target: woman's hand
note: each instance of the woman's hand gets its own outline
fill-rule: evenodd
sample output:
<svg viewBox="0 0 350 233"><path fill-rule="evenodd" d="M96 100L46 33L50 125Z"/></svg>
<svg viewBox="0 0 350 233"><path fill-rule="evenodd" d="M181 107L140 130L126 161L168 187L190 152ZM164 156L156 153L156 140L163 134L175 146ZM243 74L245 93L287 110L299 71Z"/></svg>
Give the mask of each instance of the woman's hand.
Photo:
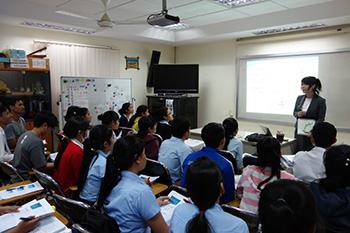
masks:
<svg viewBox="0 0 350 233"><path fill-rule="evenodd" d="M36 227L36 224L40 221L40 217L34 218L34 216L27 217L33 219L34 220L26 221L21 221L16 227L11 229L11 230L5 232L8 233L24 233L28 232L32 230Z"/></svg>
<svg viewBox="0 0 350 233"><path fill-rule="evenodd" d="M305 112L304 111L300 111L297 113L298 117L301 117L305 115Z"/></svg>
<svg viewBox="0 0 350 233"><path fill-rule="evenodd" d="M20 212L17 210L21 207L19 206L3 206L1 207L0 208L0 215L1 215L12 212Z"/></svg>
<svg viewBox="0 0 350 233"><path fill-rule="evenodd" d="M173 201L173 199L167 196L161 196L156 199L158 204L159 204L159 206L165 205L169 204L169 200L172 201Z"/></svg>
<svg viewBox="0 0 350 233"><path fill-rule="evenodd" d="M152 185L150 181L150 178L145 178L143 179L146 184L151 187L152 187Z"/></svg>

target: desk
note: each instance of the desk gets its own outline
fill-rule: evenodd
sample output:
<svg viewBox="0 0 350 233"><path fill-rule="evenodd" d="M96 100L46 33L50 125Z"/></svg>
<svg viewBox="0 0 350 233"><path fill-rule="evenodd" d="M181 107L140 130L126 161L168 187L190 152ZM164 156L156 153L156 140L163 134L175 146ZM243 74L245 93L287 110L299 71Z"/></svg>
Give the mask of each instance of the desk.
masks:
<svg viewBox="0 0 350 233"><path fill-rule="evenodd" d="M251 154L256 153L256 142L249 142L244 138L248 135L252 134L253 132L242 131L238 131L238 133L236 136L236 138L242 141L243 145L243 153L249 153ZM281 145L281 151L283 155L290 155L295 154L296 150L296 139L294 138L284 138L288 141L283 141ZM201 140L201 129L203 128L197 128L195 129L191 129L191 134L190 138L194 139Z"/></svg>
<svg viewBox="0 0 350 233"><path fill-rule="evenodd" d="M154 190L155 195L157 195L164 191L168 188L168 186L160 183L154 183L151 188L152 188L153 192Z"/></svg>
<svg viewBox="0 0 350 233"><path fill-rule="evenodd" d="M39 191L34 192L19 196L8 199L0 200L0 205L8 204L9 203L20 200L25 198L37 196L35 195L42 194L43 190L41 190ZM29 180L25 180L27 181L24 181L8 185L0 187L0 191L3 190L11 188L18 186L30 184L33 183Z"/></svg>
<svg viewBox="0 0 350 233"><path fill-rule="evenodd" d="M55 211L53 215L54 216L66 226L68 224L68 220L57 211Z"/></svg>
<svg viewBox="0 0 350 233"><path fill-rule="evenodd" d="M227 203L228 205L233 206L239 208L241 200L242 199L235 198L237 199L235 199L232 201Z"/></svg>

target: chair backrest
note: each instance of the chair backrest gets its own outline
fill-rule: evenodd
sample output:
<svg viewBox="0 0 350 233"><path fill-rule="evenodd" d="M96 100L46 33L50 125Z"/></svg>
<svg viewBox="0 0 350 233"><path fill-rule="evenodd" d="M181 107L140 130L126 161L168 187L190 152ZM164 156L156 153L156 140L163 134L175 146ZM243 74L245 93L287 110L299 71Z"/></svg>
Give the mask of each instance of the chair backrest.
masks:
<svg viewBox="0 0 350 233"><path fill-rule="evenodd" d="M10 177L15 177L21 180L22 181L24 181L24 179L19 173L15 167L14 167L10 164L6 162L0 162L0 166L3 172L7 175L12 176Z"/></svg>
<svg viewBox="0 0 350 233"><path fill-rule="evenodd" d="M170 186L172 183L171 179L170 174L166 166L162 163L161 162L150 159L147 158L146 168L138 173L150 176L160 176L157 180L157 182Z"/></svg>
<svg viewBox="0 0 350 233"><path fill-rule="evenodd" d="M80 223L81 220L86 211L90 208L90 206L83 202L78 201L65 197L55 194L52 195L55 201L58 205L61 210L67 215L68 215L71 220L75 223Z"/></svg>
<svg viewBox="0 0 350 233"><path fill-rule="evenodd" d="M72 225L72 232L75 233L91 233L91 232L85 229L79 224L76 223Z"/></svg>
<svg viewBox="0 0 350 233"><path fill-rule="evenodd" d="M256 165L257 163L257 156L252 155L247 153L244 153L242 156L243 167L245 167L249 165Z"/></svg>
<svg viewBox="0 0 350 233"><path fill-rule="evenodd" d="M161 145L163 141L163 140L162 136L156 133L154 133L153 136L155 136L157 139L159 143L159 146L161 146Z"/></svg>
<svg viewBox="0 0 350 233"><path fill-rule="evenodd" d="M250 211L245 210L235 207L229 205L223 204L221 206L224 211L229 213L244 220L248 226L249 230L250 233L256 233L258 232L259 224L259 219L258 214L255 213Z"/></svg>
<svg viewBox="0 0 350 233"><path fill-rule="evenodd" d="M234 169L235 174L238 174L237 162L234 153L233 155L230 151L222 150L220 151L220 155L224 157L231 162Z"/></svg>
<svg viewBox="0 0 350 233"><path fill-rule="evenodd" d="M172 191L173 190L186 197L190 197L188 193L186 188L173 184L174 185L172 185L169 187L169 191Z"/></svg>
<svg viewBox="0 0 350 233"><path fill-rule="evenodd" d="M35 169L33 169L34 173L34 174L37 178L39 182L50 195L52 195L55 190L58 190L61 194L62 196L66 197L66 196L59 182L52 177Z"/></svg>

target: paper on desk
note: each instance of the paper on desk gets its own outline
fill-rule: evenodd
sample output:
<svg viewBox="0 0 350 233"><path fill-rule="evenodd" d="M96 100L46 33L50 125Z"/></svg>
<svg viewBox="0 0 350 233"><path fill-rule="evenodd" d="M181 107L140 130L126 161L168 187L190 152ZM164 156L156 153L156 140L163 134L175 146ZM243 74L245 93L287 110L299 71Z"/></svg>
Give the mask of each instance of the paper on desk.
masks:
<svg viewBox="0 0 350 233"><path fill-rule="evenodd" d="M57 156L58 152L54 152L56 153L51 153L49 156L52 162L54 162Z"/></svg>
<svg viewBox="0 0 350 233"><path fill-rule="evenodd" d="M43 188L38 181L35 182L30 184L22 185L4 190L0 191L0 199L7 199L23 195L27 194L41 190L43 190Z"/></svg>
<svg viewBox="0 0 350 233"><path fill-rule="evenodd" d="M142 179L148 179L148 177L151 183L152 183L160 177L158 176L150 176L141 174L141 175L138 176Z"/></svg>
<svg viewBox="0 0 350 233"><path fill-rule="evenodd" d="M169 226L170 224L171 218L176 207L177 206L183 203L185 203L184 199L188 199L186 197L173 190L168 195L168 197L171 197L174 201L169 203L169 204L161 206L161 213L164 219Z"/></svg>
<svg viewBox="0 0 350 233"><path fill-rule="evenodd" d="M39 200L34 200L23 205L19 208L19 212L14 212L5 214L1 216L0 217L0 222L2 223L0 226L0 232L2 232L12 228L18 225L21 220L19 219L22 217L28 217L30 216L41 217L43 218L52 214L54 211L50 204L44 198Z"/></svg>
<svg viewBox="0 0 350 233"><path fill-rule="evenodd" d="M282 155L281 159L282 158L285 162L288 162L286 163L290 166L293 166L294 162L295 155Z"/></svg>
<svg viewBox="0 0 350 233"><path fill-rule="evenodd" d="M65 231L67 228L65 225L54 216L51 216L41 219L34 229L28 233L57 233Z"/></svg>

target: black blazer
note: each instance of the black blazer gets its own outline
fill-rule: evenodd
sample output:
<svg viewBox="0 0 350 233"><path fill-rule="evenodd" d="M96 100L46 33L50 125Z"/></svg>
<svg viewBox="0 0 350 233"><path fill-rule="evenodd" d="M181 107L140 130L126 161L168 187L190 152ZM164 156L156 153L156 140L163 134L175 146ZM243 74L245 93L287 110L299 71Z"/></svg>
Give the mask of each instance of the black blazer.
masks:
<svg viewBox="0 0 350 233"><path fill-rule="evenodd" d="M325 99L315 94L311 101L310 105L306 113L302 118L308 119L312 119L316 120L316 124L317 124L324 121L325 120L326 108L326 103ZM306 97L306 95L301 95L297 98L294 110L293 115L298 119L297 113L301 110Z"/></svg>

